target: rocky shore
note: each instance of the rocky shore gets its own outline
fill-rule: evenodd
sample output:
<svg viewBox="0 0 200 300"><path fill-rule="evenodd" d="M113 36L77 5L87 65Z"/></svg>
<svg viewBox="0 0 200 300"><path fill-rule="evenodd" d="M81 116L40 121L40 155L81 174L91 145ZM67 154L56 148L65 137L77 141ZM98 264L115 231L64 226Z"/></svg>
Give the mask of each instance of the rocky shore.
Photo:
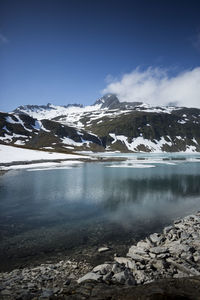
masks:
<svg viewBox="0 0 200 300"><path fill-rule="evenodd" d="M172 226L165 227L162 233L155 233L134 245L129 248L126 257L115 256L113 261L107 262L97 266L91 270L91 266L84 262L78 264L74 261L62 261L56 264L47 264L34 268L18 269L8 273L0 273L0 299L72 299L123 299L122 294L123 289L124 299L139 299L139 298L129 298L128 291L133 289L135 295L144 294L144 298L140 299L145 299L145 291L149 285L155 290L156 286L167 290L166 285L176 286L173 292L175 296L178 286L181 294L184 294L184 289L190 288L185 286L185 276L191 287L188 297L180 299L200 299L199 279L200 273L200 212L175 221ZM168 297L156 299L176 299Z"/></svg>

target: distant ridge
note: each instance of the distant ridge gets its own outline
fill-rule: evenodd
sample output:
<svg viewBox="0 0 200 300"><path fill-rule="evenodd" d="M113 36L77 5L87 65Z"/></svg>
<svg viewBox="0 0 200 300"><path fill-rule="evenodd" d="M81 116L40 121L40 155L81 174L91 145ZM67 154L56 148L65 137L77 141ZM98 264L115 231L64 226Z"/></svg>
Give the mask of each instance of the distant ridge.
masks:
<svg viewBox="0 0 200 300"><path fill-rule="evenodd" d="M84 106L80 104L71 104L60 106L49 103L46 105L24 105L17 108L11 113L0 113L0 143L40 149L50 149L63 152L87 150L96 151L111 151L134 152L200 152L200 109L194 108L188 108L173 106L167 106L153 107L147 104L140 102L120 102L118 98L115 94L106 94L89 106Z"/></svg>

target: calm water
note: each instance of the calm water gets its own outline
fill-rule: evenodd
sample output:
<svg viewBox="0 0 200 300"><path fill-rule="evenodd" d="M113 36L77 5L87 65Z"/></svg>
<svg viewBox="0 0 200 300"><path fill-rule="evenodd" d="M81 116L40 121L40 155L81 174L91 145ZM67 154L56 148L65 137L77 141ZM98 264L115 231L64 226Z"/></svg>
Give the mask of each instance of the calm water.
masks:
<svg viewBox="0 0 200 300"><path fill-rule="evenodd" d="M25 170L11 171L0 177L0 260L4 260L6 264L19 260L26 260L32 257L51 254L89 246L99 246L104 244L130 242L145 236L151 232L161 230L164 225L168 224L175 218L184 216L200 209L200 160L188 161L179 157L178 160L163 161L152 156L150 161L141 159L145 158L141 155L138 160L118 163L86 163L70 169L34 170Z"/></svg>

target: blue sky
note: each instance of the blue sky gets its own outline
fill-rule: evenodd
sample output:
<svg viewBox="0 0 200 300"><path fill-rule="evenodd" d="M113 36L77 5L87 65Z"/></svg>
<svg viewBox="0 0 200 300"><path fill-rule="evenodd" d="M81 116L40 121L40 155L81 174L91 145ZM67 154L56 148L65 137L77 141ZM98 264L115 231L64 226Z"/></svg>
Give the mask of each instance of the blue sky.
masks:
<svg viewBox="0 0 200 300"><path fill-rule="evenodd" d="M9 111L22 104L45 104L49 102L56 104L80 103L85 104L92 104L101 94L103 90L106 92L113 91L108 84L121 80L125 74L133 74L139 66L140 73L152 69L154 73L157 68L167 71L167 79L178 76L181 72L192 71L200 66L200 1L188 0L139 0L135 1L123 0L92 0L20 0L16 1L0 0L0 80L1 84L0 93L0 110Z"/></svg>

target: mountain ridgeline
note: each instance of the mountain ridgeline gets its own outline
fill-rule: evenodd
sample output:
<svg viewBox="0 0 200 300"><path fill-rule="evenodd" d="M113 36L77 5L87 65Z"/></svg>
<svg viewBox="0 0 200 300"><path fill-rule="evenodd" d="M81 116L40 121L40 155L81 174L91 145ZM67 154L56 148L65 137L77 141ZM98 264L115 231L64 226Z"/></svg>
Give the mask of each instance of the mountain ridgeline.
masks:
<svg viewBox="0 0 200 300"><path fill-rule="evenodd" d="M46 105L30 105L20 106L10 113L0 113L0 143L4 144L36 149L64 152L71 152L84 150L97 151L145 152L177 152L181 151L192 152L200 152L200 109L170 106L163 107L152 107L141 102L120 102L116 95L108 94L97 100L93 105L84 107L78 104L72 104L64 106L56 106L49 103Z"/></svg>

